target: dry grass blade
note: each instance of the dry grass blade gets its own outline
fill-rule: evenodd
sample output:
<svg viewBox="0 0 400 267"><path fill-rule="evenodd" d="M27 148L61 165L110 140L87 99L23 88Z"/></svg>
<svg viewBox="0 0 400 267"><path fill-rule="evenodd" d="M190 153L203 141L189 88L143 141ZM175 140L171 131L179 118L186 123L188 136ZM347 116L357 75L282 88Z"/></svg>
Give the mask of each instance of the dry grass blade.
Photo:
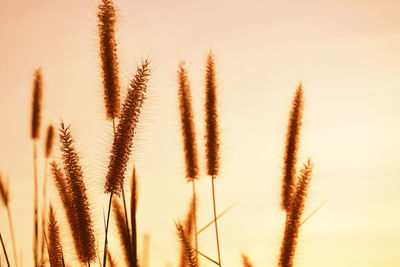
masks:
<svg viewBox="0 0 400 267"><path fill-rule="evenodd" d="M300 84L297 89L292 103L286 137L285 151L283 172L282 195L282 200L281 205L282 209L288 211L290 205L293 188L295 181L296 172L297 154L299 144L301 123L303 107L303 91L302 84Z"/></svg>
<svg viewBox="0 0 400 267"><path fill-rule="evenodd" d="M59 227L55 218L53 207L50 205L49 215L48 228L48 235L49 239L48 244L48 253L51 267L62 267L63 265L63 255L61 241L60 243Z"/></svg>
<svg viewBox="0 0 400 267"><path fill-rule="evenodd" d="M299 228L301 224L301 218L304 208L312 172L312 164L309 159L308 164L305 164L300 172L300 174L295 190L291 203L289 213L288 211L283 241L282 241L280 257L279 262L280 267L293 267L293 260L297 244L297 240L299 231Z"/></svg>
<svg viewBox="0 0 400 267"><path fill-rule="evenodd" d="M113 201L114 216L115 220L117 226L121 244L127 266L134 266L132 256L132 250L130 242L130 238L131 238L128 231L127 232L125 217L123 208L117 199L114 198Z"/></svg>
<svg viewBox="0 0 400 267"><path fill-rule="evenodd" d="M246 254L242 253L242 262L244 267L253 267L253 265L250 260L248 256Z"/></svg>
<svg viewBox="0 0 400 267"><path fill-rule="evenodd" d="M40 68L35 71L34 75L33 90L32 100L31 121L31 138L34 140L38 139L40 134L41 111L42 91L42 77L41 70Z"/></svg>
<svg viewBox="0 0 400 267"><path fill-rule="evenodd" d="M109 0L103 0L99 6L99 10L98 14L99 22L98 26L99 30L100 46L100 55L102 63L102 72L104 92L104 98L106 109L106 115L107 119L112 120L117 117L118 117L120 109L120 89L118 71L118 66L117 47L115 39L115 32L116 14L113 1Z"/></svg>
<svg viewBox="0 0 400 267"><path fill-rule="evenodd" d="M137 241L137 234L136 215L138 199L138 191L137 180L136 171L134 167L132 176L131 193L131 240L133 257L134 265L136 267L138 266Z"/></svg>
<svg viewBox="0 0 400 267"><path fill-rule="evenodd" d="M54 127L51 125L49 125L47 131L46 141L45 146L45 157L48 158L51 156L54 140Z"/></svg>
<svg viewBox="0 0 400 267"><path fill-rule="evenodd" d="M206 115L206 147L207 169L207 174L215 178L218 174L219 170L219 135L218 124L217 101L216 85L215 74L215 68L214 57L211 51L207 57L206 74L205 78L206 82L206 101L205 105Z"/></svg>
<svg viewBox="0 0 400 267"><path fill-rule="evenodd" d="M178 73L178 77L179 87L178 94L180 106L180 111L182 132L186 167L186 176L189 181L198 177L198 173L197 150L196 145L195 129L193 121L193 114L191 102L190 83L189 85L188 75L183 62L181 62L179 66Z"/></svg>
<svg viewBox="0 0 400 267"><path fill-rule="evenodd" d="M190 239L185 231L183 227L180 223L177 223L176 226L178 233L179 240L183 249L185 252L185 254L187 262L187 266L193 267L197 267L198 265L197 261L196 260L195 250L193 248Z"/></svg>
<svg viewBox="0 0 400 267"><path fill-rule="evenodd" d="M148 78L150 74L149 65L149 61L144 61L141 66L137 68L137 72L134 78L131 82L123 107L116 134L115 135L106 179L105 192L119 195L121 191L125 173L131 150L135 131L142 105L145 98L147 87Z"/></svg>
<svg viewBox="0 0 400 267"><path fill-rule="evenodd" d="M81 262L85 264L94 260L96 256L95 249L95 240L90 212L88 199L86 193L86 188L83 179L83 174L78 155L74 146L74 141L71 135L70 128L64 126L64 123L61 123L60 132L60 138L62 155L68 188L69 195L71 199L71 205L75 214L73 235L74 236L76 252Z"/></svg>

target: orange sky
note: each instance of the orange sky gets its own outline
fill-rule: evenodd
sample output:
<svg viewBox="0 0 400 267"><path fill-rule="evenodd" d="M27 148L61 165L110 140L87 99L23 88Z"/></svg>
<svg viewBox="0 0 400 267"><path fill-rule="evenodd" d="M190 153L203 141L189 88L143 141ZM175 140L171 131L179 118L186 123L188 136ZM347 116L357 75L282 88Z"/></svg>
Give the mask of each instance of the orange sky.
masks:
<svg viewBox="0 0 400 267"><path fill-rule="evenodd" d="M308 214L326 200L324 207L302 227L296 258L296 267L342 266L391 267L400 266L400 215L398 207L400 200L400 30L400 1L310 1L227 1L167 1L143 0L131 1L115 0L119 12L118 33L121 82L124 93L137 62L146 57L151 59L153 72L149 94L135 142L136 148L134 154L140 185L138 224L140 235L148 231L151 236L150 266L176 266L179 246L173 222L184 217L191 194L191 185L185 183L183 158L177 97L176 69L180 60L186 60L191 81L202 176L199 183L199 225L211 220L210 181L204 170L203 82L205 58L210 47L215 52L219 87L222 171L216 182L217 207L220 211L234 203L238 203L220 222L223 266L240 266L240 252L246 252L256 266L277 266L285 214L279 210L283 145L291 99L298 82L303 81L305 92L304 121L299 156L302 163L310 156L316 165L304 215ZM98 233L102 234L103 191L104 177L111 140L111 125L105 121L98 53L96 1L35 1L3 1L0 11L0 149L0 172L9 179L18 248L23 255L24 266L31 266L32 206L32 145L30 139L30 107L33 73L36 67L42 67L44 81L43 136L48 123L58 124L62 120L71 124L81 156ZM200 249L216 259L214 233L211 229L199 237ZM0 230L10 246L5 210L0 208ZM122 263L124 259L118 253L116 239L111 241L111 250ZM51 183L49 189L51 201L60 204ZM39 173L42 178L44 161L39 159ZM66 241L67 250L72 251L72 244ZM63 212L58 204L57 215L62 216ZM213 266L204 260L202 266Z"/></svg>

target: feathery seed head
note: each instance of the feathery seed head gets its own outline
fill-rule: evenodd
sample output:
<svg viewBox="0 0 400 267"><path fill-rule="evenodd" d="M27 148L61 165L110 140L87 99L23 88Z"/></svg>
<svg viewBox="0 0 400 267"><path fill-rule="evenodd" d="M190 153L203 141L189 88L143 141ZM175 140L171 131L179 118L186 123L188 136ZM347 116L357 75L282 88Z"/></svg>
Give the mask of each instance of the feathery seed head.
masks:
<svg viewBox="0 0 400 267"><path fill-rule="evenodd" d="M48 158L49 158L52 152L53 145L54 141L54 129L52 125L49 125L47 131L45 151L45 157Z"/></svg>
<svg viewBox="0 0 400 267"><path fill-rule="evenodd" d="M32 100L31 121L31 139L35 140L39 138L40 130L41 114L42 90L42 77L41 70L40 68L35 71L34 76L33 89Z"/></svg>
<svg viewBox="0 0 400 267"><path fill-rule="evenodd" d="M186 176L189 181L198 177L198 170L197 153L196 142L195 129L193 119L193 114L191 102L191 97L190 86L187 72L185 69L184 64L182 61L179 66L178 73L178 77L179 87L178 94L180 105L180 111L182 132L186 167Z"/></svg>
<svg viewBox="0 0 400 267"><path fill-rule="evenodd" d="M295 96L292 102L288 125L286 137L285 151L283 173L282 194L282 198L281 205L282 209L287 211L290 207L290 203L292 195L293 188L295 181L296 172L297 154L298 149L299 145L301 124L302 124L303 102L303 88L301 82L296 91Z"/></svg>
<svg viewBox="0 0 400 267"><path fill-rule="evenodd" d="M149 63L146 59L138 68L134 78L131 82L122 110L121 115L113 143L112 151L110 157L110 162L108 168L108 173L106 179L105 192L119 195L122 189L124 177L131 150L136 127L144 100L147 89L147 84L150 74Z"/></svg>
<svg viewBox="0 0 400 267"><path fill-rule="evenodd" d="M50 205L49 217L48 226L48 233L49 237L48 244L48 252L49 256L50 264L51 267L63 267L63 257L62 246L60 241L59 228L57 223L52 205Z"/></svg>
<svg viewBox="0 0 400 267"><path fill-rule="evenodd" d="M99 6L99 10L98 14L99 22L98 26L99 30L100 44L100 55L102 63L102 72L104 92L104 98L106 110L106 115L107 119L112 120L119 116L120 106L120 90L118 68L117 45L115 39L115 29L116 15L114 5L111 0L103 0Z"/></svg>
<svg viewBox="0 0 400 267"><path fill-rule="evenodd" d="M216 84L215 75L215 68L214 57L211 51L207 57L206 74L205 78L206 84L206 101L205 105L206 117L206 145L207 167L207 171L208 175L214 177L218 175L219 169L219 136L218 123L217 100Z"/></svg>
<svg viewBox="0 0 400 267"><path fill-rule="evenodd" d="M86 264L94 260L96 256L95 251L95 241L92 222L90 214L88 199L86 193L86 188L83 179L83 174L78 155L74 146L74 141L71 134L69 126L65 128L64 123L61 123L60 132L60 138L62 157L64 164L64 169L66 174L68 190L75 218L73 221L73 230L77 254L81 262Z"/></svg>
<svg viewBox="0 0 400 267"><path fill-rule="evenodd" d="M196 258L195 251L192 246L190 239L185 231L183 227L180 223L176 223L176 226L178 234L179 239L183 250L185 254L188 266L193 267L198 267L198 264Z"/></svg>

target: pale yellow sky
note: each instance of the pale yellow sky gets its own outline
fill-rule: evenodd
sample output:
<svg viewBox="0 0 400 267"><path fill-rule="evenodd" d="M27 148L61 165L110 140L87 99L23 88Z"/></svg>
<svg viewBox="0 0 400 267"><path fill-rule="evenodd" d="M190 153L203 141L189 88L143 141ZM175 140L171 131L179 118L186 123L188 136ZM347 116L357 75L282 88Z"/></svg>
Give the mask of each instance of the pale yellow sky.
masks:
<svg viewBox="0 0 400 267"><path fill-rule="evenodd" d="M202 176L198 186L199 202L199 225L206 223L212 218L212 204L210 200L210 179L204 175L203 81L205 58L210 47L215 52L219 87L222 171L216 182L217 208L221 211L237 201L236 206L220 220L222 261L225 266L241 266L240 252L247 253L256 266L277 266L285 216L279 209L283 147L290 104L297 84L302 80L305 91L304 124L300 148L300 163L311 157L316 166L306 206L305 216L326 200L324 207L302 227L295 261L297 267L351 267L396 267L400 265L400 214L397 207L400 202L400 22L398 1L226 1L142 1L115 0L119 15L117 39L119 47L121 83L124 93L138 61L147 57L151 58L153 71L149 95L138 131L134 156L139 177L140 189L138 224L140 236L147 231L151 234L150 266L175 266L179 258L174 222L185 216L191 193L191 185L185 183L177 94L176 68L180 60L186 60L191 81ZM43 136L48 123L58 124L62 120L71 124L87 178L91 203L100 237L103 229L102 214L106 196L102 194L111 141L111 126L105 120L98 54L96 9L97 1L54 1L0 0L0 125L0 173L9 178L18 249L23 256L24 266L31 266L32 206L32 145L30 139L30 107L33 73L35 68L42 67L44 81ZM200 249L216 259L214 233L211 228L199 238ZM11 246L5 210L0 208L0 231L5 237L7 245ZM118 252L118 240L111 239L111 249L122 264L123 258ZM59 203L52 183L49 188L51 202ZM39 159L39 173L42 178L44 161ZM66 239L67 252L73 252L72 244ZM64 213L58 204L57 214L60 218ZM210 262L202 261L202 266L212 266Z"/></svg>

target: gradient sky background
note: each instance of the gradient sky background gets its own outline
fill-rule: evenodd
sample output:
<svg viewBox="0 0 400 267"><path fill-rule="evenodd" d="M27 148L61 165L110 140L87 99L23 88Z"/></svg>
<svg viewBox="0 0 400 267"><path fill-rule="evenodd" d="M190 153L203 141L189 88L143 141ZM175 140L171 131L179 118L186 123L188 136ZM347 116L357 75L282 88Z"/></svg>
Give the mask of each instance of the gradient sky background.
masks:
<svg viewBox="0 0 400 267"><path fill-rule="evenodd" d="M183 154L178 107L176 69L180 60L186 60L190 77L202 175L198 186L199 202L199 226L207 223L212 217L210 178L205 176L203 95L205 58L210 48L216 53L222 150L221 174L216 181L217 208L221 211L233 203L238 204L219 221L222 263L226 266L241 266L240 252L248 254L255 266L277 266L285 217L279 208L283 149L290 104L296 87L302 80L305 91L305 107L300 150L300 163L311 157L316 166L306 206L305 216L326 200L324 207L302 227L296 258L296 267L342 266L391 267L400 266L400 155L400 2L396 0L365 1L296 1L253 0L243 1L213 0L195 1L115 0L119 16L117 37L122 89L124 93L137 63L144 58L151 58L153 72L149 94L135 142L134 158L139 178L140 188L138 218L139 236L150 233L150 266L177 266L179 249L174 222L185 217L191 194L191 185L185 183ZM0 19L0 172L9 179L13 217L15 222L17 245L25 266L31 266L33 177L30 125L31 92L34 70L41 66L44 82L42 137L48 124L70 123L81 154L97 231L102 245L102 215L106 197L103 193L104 179L110 149L112 128L105 120L97 32L97 1L1 0ZM216 259L213 227L199 236L199 249ZM0 228L11 254L11 243L5 209L0 208ZM53 184L49 183L49 196L61 221L64 215ZM118 252L118 239L110 239L111 251L122 264L123 258ZM42 180L44 161L39 158L39 175ZM72 243L66 239L66 253L73 251ZM43 140L40 140L39 155L43 155ZM64 235L68 235L68 228L63 224ZM204 260L202 266L214 266Z"/></svg>

